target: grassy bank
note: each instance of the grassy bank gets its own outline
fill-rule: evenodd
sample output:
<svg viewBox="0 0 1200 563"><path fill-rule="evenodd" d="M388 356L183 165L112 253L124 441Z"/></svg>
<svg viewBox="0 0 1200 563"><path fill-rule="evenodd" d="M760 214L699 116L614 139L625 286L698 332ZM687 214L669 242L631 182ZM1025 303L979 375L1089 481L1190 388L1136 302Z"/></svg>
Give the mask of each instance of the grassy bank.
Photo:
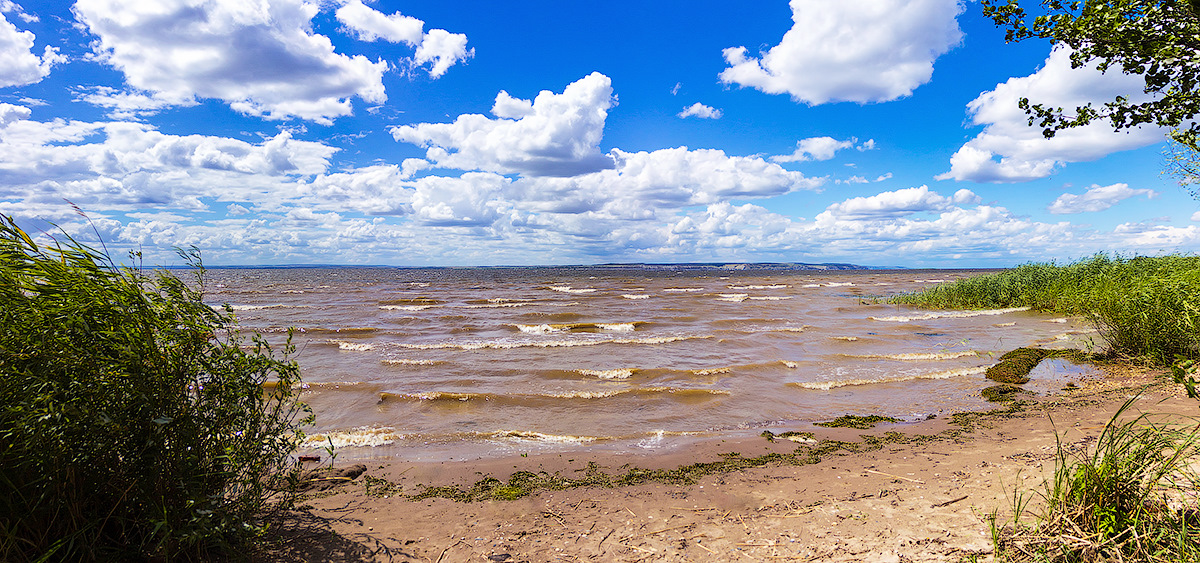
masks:
<svg viewBox="0 0 1200 563"><path fill-rule="evenodd" d="M1200 358L1200 256L1171 255L1160 257L1121 258L1099 255L1066 266L1052 263L1027 264L1000 273L970 278L930 288L925 291L891 297L888 302L925 307L981 309L988 308L1029 307L1035 310L1066 315L1082 315L1095 324L1115 355L1146 360L1159 365L1171 365L1177 358Z"/></svg>
<svg viewBox="0 0 1200 563"><path fill-rule="evenodd" d="M1193 419L1160 421L1147 416L1121 420L1131 402L1118 411L1090 452L1069 452L1060 445L1053 479L1037 492L1044 507L1026 522L1028 494L1019 489L1014 492L1013 520L1006 526L993 526L997 561L1195 561L1200 553L1199 521L1196 517L1196 483L1200 481L1192 463L1200 453L1200 434ZM1099 255L1069 265L1029 264L996 274L971 278L890 299L892 303L941 308L993 308L1028 307L1039 311L1084 316L1099 329L1111 356L1174 367L1176 380L1188 382L1190 395L1194 390L1194 367L1200 351L1200 257L1179 255L1126 258ZM1028 360L1035 365L1045 354L1036 354Z"/></svg>

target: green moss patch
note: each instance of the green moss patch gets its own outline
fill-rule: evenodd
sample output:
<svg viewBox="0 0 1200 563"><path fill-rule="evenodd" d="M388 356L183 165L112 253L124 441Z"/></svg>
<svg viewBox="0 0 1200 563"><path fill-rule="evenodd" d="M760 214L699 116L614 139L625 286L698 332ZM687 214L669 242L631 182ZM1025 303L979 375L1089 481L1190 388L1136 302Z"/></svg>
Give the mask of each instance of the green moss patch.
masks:
<svg viewBox="0 0 1200 563"><path fill-rule="evenodd" d="M767 430L760 434L770 442L775 442L776 438L797 442L815 442L813 433L809 432L787 431L777 434L774 433L769 430Z"/></svg>
<svg viewBox="0 0 1200 563"><path fill-rule="evenodd" d="M986 374L987 378L1001 383L1017 385L1025 384L1030 380L1028 374L1045 358L1065 358L1075 362L1089 361L1088 356L1079 350L1051 350L1036 348L1017 348L1001 356L997 364L987 369Z"/></svg>
<svg viewBox="0 0 1200 563"><path fill-rule="evenodd" d="M986 388L981 391L981 395L990 402L1005 402L1012 401L1017 394L1030 393L1017 386L1009 384L1001 384Z"/></svg>
<svg viewBox="0 0 1200 563"><path fill-rule="evenodd" d="M996 365L989 367L986 371L986 378L1006 384L1018 385L1027 383L1030 379L1028 375L1047 355L1047 350L1035 348L1019 348L1004 354Z"/></svg>
<svg viewBox="0 0 1200 563"><path fill-rule="evenodd" d="M872 428L877 424L883 422L892 423L901 422L901 420L895 418L876 415L864 416L848 415L837 418L831 421L816 423L813 425L832 428L850 428L863 430Z"/></svg>

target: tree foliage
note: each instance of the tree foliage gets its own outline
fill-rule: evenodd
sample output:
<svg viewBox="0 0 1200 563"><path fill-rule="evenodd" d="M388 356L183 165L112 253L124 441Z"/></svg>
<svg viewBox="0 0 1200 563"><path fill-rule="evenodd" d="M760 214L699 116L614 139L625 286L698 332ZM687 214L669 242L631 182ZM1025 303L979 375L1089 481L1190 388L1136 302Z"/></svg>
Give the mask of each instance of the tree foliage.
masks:
<svg viewBox="0 0 1200 563"><path fill-rule="evenodd" d="M1200 112L1200 0L1088 0L1082 1L1042 0L1042 14L1031 19L1017 0L982 0L983 13L1005 30L1008 42L1034 38L1043 39L1071 47L1072 66L1076 68L1093 63L1102 71L1113 70L1143 76L1148 100L1135 101L1128 96L1121 96L1100 106L1091 104L1075 108L1052 107L1022 99L1021 106L1028 114L1030 124L1041 126L1047 139L1058 130L1085 125L1097 120L1108 120L1117 131L1147 124L1172 128L1172 139L1193 151L1200 150L1200 124L1194 120Z"/></svg>
<svg viewBox="0 0 1200 563"><path fill-rule="evenodd" d="M166 272L147 273L115 265L105 255L73 241L39 246L10 219L0 215L0 561L84 560L187 560L235 557L242 542L263 530L264 515L291 502L296 464L289 457L301 435L298 427L311 419L297 400L298 366L286 357L276 358L267 344L256 337L249 345L233 330L233 316L204 304L201 291L203 270L196 252L183 253L195 269L197 283L187 283Z"/></svg>

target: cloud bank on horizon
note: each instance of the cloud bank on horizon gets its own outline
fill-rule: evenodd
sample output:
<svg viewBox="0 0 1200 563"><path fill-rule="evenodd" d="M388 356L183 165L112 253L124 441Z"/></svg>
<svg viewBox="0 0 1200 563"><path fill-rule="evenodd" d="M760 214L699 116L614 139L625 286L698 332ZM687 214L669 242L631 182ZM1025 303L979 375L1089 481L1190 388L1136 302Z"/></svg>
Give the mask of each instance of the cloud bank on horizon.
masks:
<svg viewBox="0 0 1200 563"><path fill-rule="evenodd" d="M1069 51L1049 45L1010 46L973 5L956 0L792 0L786 10L701 3L689 20L665 7L626 2L602 8L531 1L518 7L425 2L268 0L58 1L39 3L0 0L0 210L34 232L53 232L52 223L84 241L101 238L109 249L138 250L152 262L171 262L174 247L198 246L209 264L332 264L463 265L628 262L831 261L900 266L1005 266L1030 260L1073 259L1101 251L1146 254L1200 250L1200 205L1160 174L1163 131L1149 127L1118 133L1099 123L1044 138L1016 105L1022 97L1064 107L1141 93L1140 78L1070 66ZM642 10L643 18L622 17L625 8Z"/></svg>

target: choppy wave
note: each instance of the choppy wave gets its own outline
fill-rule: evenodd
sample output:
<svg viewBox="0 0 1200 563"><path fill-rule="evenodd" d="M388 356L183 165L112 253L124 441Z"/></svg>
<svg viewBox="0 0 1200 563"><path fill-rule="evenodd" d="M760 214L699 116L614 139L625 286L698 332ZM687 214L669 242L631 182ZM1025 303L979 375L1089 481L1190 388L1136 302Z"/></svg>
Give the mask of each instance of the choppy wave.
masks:
<svg viewBox="0 0 1200 563"><path fill-rule="evenodd" d="M536 304L532 302L500 302L498 303L474 304L462 305L461 308L468 309L478 309L501 308L513 308L530 306Z"/></svg>
<svg viewBox="0 0 1200 563"><path fill-rule="evenodd" d="M381 305L377 307L382 310L388 310L411 311L413 312L426 310L438 307L440 305Z"/></svg>
<svg viewBox="0 0 1200 563"><path fill-rule="evenodd" d="M319 449L331 446L336 449L347 447L373 447L393 444L397 440L403 439L405 435L396 432L394 427L361 427L350 430L325 432L306 436L300 447L304 449Z"/></svg>
<svg viewBox="0 0 1200 563"><path fill-rule="evenodd" d="M773 284L771 285L744 285L740 286L734 285L729 286L730 289L739 290L758 290L783 289L791 286L784 284Z"/></svg>
<svg viewBox="0 0 1200 563"><path fill-rule="evenodd" d="M234 311L244 311L270 309L293 308L311 308L311 305L305 305L289 304L275 303L277 304L257 305L230 305L230 308ZM216 305L215 309L221 309L222 307Z"/></svg>
<svg viewBox="0 0 1200 563"><path fill-rule="evenodd" d="M783 327L772 330L778 332L805 332L808 326L801 326L799 327Z"/></svg>
<svg viewBox="0 0 1200 563"><path fill-rule="evenodd" d="M869 317L870 320L890 322L906 322L928 320L943 318L966 318L982 316L999 315L1030 310L1030 307L1018 307L1011 308L969 311L938 311L914 315L904 315L881 317Z"/></svg>
<svg viewBox="0 0 1200 563"><path fill-rule="evenodd" d="M478 434L480 437L495 440L506 440L529 441L548 443L587 443L601 440L612 439L607 437L564 435L550 434L532 431L508 430L500 430L492 432Z"/></svg>
<svg viewBox="0 0 1200 563"><path fill-rule="evenodd" d="M294 329L299 333L312 334L333 334L346 336L363 335L373 335L379 333L381 329L374 327L349 327L337 328L315 327L303 327ZM285 328L282 332L286 332Z"/></svg>
<svg viewBox="0 0 1200 563"><path fill-rule="evenodd" d="M637 300L643 299L647 299L651 296L647 294L623 294L622 297L626 299Z"/></svg>
<svg viewBox="0 0 1200 563"><path fill-rule="evenodd" d="M718 294L717 301L736 302L740 302L744 301L749 297L748 294L740 293L736 294Z"/></svg>
<svg viewBox="0 0 1200 563"><path fill-rule="evenodd" d="M946 360L960 358L970 356L978 356L979 352L971 351L938 352L924 353L873 354L844 354L844 356L858 358L883 359L910 361Z"/></svg>
<svg viewBox="0 0 1200 563"><path fill-rule="evenodd" d="M446 364L448 362L441 360L415 359L400 359L390 358L381 360L381 363L387 365L400 365L423 366L429 366Z"/></svg>
<svg viewBox="0 0 1200 563"><path fill-rule="evenodd" d="M365 382L353 381L335 381L333 382L302 382L294 386L294 388L304 390L337 390L343 387L351 387L365 385ZM268 389L273 389L278 387L279 381L263 381L262 387Z"/></svg>
<svg viewBox="0 0 1200 563"><path fill-rule="evenodd" d="M548 286L547 288L551 290L565 293L576 294L590 293L598 291L596 288L573 288L569 286Z"/></svg>
<svg viewBox="0 0 1200 563"><path fill-rule="evenodd" d="M732 368L728 367L722 367L718 368L701 369L691 370L692 375L703 376L725 374L731 373Z"/></svg>
<svg viewBox="0 0 1200 563"><path fill-rule="evenodd" d="M790 296L752 296L748 298L751 300L764 301L776 301L789 300L793 298Z"/></svg>
<svg viewBox="0 0 1200 563"><path fill-rule="evenodd" d="M339 350L350 351L369 351L375 348L372 344L351 342L339 340L329 340L328 342L333 343L338 345Z"/></svg>
<svg viewBox="0 0 1200 563"><path fill-rule="evenodd" d="M518 324L512 325L523 333L532 334L546 334L566 332L592 332L596 331L619 332L634 332L637 326L645 323L635 321L624 323L559 323L553 324L547 323L535 325Z"/></svg>
<svg viewBox="0 0 1200 563"><path fill-rule="evenodd" d="M637 370L633 368L621 368L617 369L602 370L582 369L575 370L575 372L586 376L597 377L603 379L627 379L636 373Z"/></svg>
<svg viewBox="0 0 1200 563"><path fill-rule="evenodd" d="M590 346L609 344L635 344L650 345L663 344L696 339L707 339L713 336L702 335L695 336L648 337L644 338L617 338L586 340L547 340L525 341L489 341L466 343L447 343L419 344L397 343L400 348L425 350L446 349L478 350L485 349L514 349L531 347L548 348Z"/></svg>
<svg viewBox="0 0 1200 563"><path fill-rule="evenodd" d="M587 400L604 399L623 396L640 396L644 397L669 396L684 398L706 398L731 394L723 390L657 386L655 387L642 387L595 391L568 391L553 393L515 394L479 393L438 391L415 393L398 393L382 392L379 396L381 402L404 400L437 403L487 402L506 404L534 403L558 400Z"/></svg>
<svg viewBox="0 0 1200 563"><path fill-rule="evenodd" d="M780 362L784 364L787 368L795 369L799 367L799 363L797 362L786 360L780 360Z"/></svg>
<svg viewBox="0 0 1200 563"><path fill-rule="evenodd" d="M690 287L686 288L666 288L661 291L671 293L680 293L697 292L704 291L704 288L693 288Z"/></svg>
<svg viewBox="0 0 1200 563"><path fill-rule="evenodd" d="M946 379L965 376L982 374L987 370L987 366L983 366L904 376L887 377L878 379L856 379L815 382L791 382L786 385L815 390L829 390L842 387L894 383L918 380Z"/></svg>

